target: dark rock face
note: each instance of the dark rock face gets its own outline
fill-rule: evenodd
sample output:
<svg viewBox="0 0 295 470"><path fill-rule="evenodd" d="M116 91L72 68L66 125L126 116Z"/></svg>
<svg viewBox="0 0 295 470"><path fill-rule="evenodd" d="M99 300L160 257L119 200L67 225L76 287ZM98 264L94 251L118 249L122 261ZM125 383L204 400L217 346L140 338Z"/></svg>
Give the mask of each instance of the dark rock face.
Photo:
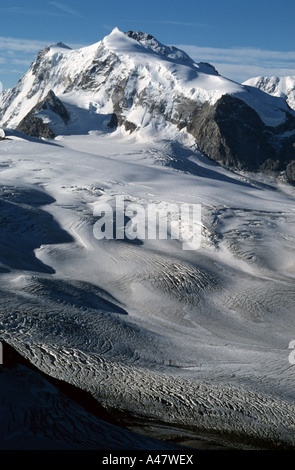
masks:
<svg viewBox="0 0 295 470"><path fill-rule="evenodd" d="M17 127L16 130L30 136L39 138L43 137L53 139L55 136L50 128L48 123L43 123L43 121L32 114L30 112L20 123Z"/></svg>
<svg viewBox="0 0 295 470"><path fill-rule="evenodd" d="M196 139L201 150L214 160L221 164L238 168L245 167L249 169L254 169L257 165L257 155L261 158L260 154L262 147L263 124L258 116L253 109L247 107L244 102L228 96L222 96L214 106L205 105L200 112L192 116L192 121L187 125L188 130Z"/></svg>
<svg viewBox="0 0 295 470"><path fill-rule="evenodd" d="M111 117L111 119L108 125L108 127L112 129L118 127L118 118L116 114L117 113L113 113Z"/></svg>
<svg viewBox="0 0 295 470"><path fill-rule="evenodd" d="M136 130L137 127L134 123L127 120L126 120L124 124L125 130L128 131L132 132Z"/></svg>
<svg viewBox="0 0 295 470"><path fill-rule="evenodd" d="M70 118L66 108L65 107L62 103L56 96L52 90L50 90L48 94L42 102L37 105L37 112L38 110L38 106L40 107L40 111L44 109L49 109L60 116L63 120L65 124L67 124Z"/></svg>
<svg viewBox="0 0 295 470"><path fill-rule="evenodd" d="M37 115L42 111L48 110L62 118L63 122L67 124L70 118L68 113L65 107L62 103L51 90L46 97L31 110L19 124L16 129L18 131L34 137L54 138L55 136L51 128L50 127L50 123L44 122Z"/></svg>
<svg viewBox="0 0 295 470"><path fill-rule="evenodd" d="M193 111L187 124L187 130L195 137L199 147L206 155L220 164L233 169L255 171L259 170L276 171L285 170L288 163L295 159L295 151L294 147L295 135L286 138L286 133L295 128L295 118L289 113L285 123L277 127L269 127L264 124L256 112L241 100L229 95L224 95L212 106L205 104L202 108L198 108Z"/></svg>

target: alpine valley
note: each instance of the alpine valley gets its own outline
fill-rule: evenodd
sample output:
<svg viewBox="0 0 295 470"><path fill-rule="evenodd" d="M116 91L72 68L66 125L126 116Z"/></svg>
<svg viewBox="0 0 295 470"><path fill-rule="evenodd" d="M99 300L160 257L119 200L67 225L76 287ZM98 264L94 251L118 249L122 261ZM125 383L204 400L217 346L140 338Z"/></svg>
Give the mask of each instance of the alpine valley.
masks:
<svg viewBox="0 0 295 470"><path fill-rule="evenodd" d="M294 353L295 325L295 110L294 99L295 77L270 78L258 77L241 85L224 77L209 63L195 63L184 51L162 44L150 34L131 31L124 33L117 29L96 44L75 51L61 43L44 48L16 86L0 93L0 245L0 339L2 343L0 449L32 449L175 450L187 447L199 449L295 449ZM179 238L99 238L94 234L100 207L107 205L117 211L116 198L142 209L198 204L201 208L201 243L196 249L186 250ZM182 228L187 231L191 221L181 218Z"/></svg>

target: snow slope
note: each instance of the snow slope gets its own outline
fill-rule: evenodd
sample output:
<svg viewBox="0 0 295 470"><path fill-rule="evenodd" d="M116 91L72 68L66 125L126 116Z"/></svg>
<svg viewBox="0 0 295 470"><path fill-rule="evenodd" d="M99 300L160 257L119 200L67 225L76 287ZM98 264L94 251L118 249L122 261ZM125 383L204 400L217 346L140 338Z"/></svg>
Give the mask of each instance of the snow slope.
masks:
<svg viewBox="0 0 295 470"><path fill-rule="evenodd" d="M273 96L285 99L290 107L295 110L295 76L275 77L264 77L260 76L260 77L251 78L244 83L244 85L249 86L255 87Z"/></svg>
<svg viewBox="0 0 295 470"><path fill-rule="evenodd" d="M261 448L294 447L294 366L290 363L288 346L294 335L295 266L294 262L295 218L293 188L282 185L278 187L266 178L259 180L231 172L213 163L192 147L185 146L168 130L160 136L149 132L129 135L120 129L111 133L92 132L84 135L61 136L50 142L36 140L12 131L0 146L1 205L0 258L1 294L1 322L0 337L43 372L89 392L112 415L131 430L165 440L194 441L196 447L205 442L210 447L213 443L238 448ZM112 202L116 194L145 207L152 203L194 203L202 205L202 242L199 250L185 251L178 240L141 240L138 244L125 240L97 240L94 235L95 209L102 200ZM115 31L109 40L114 48L121 35ZM126 441L127 450L136 445Z"/></svg>

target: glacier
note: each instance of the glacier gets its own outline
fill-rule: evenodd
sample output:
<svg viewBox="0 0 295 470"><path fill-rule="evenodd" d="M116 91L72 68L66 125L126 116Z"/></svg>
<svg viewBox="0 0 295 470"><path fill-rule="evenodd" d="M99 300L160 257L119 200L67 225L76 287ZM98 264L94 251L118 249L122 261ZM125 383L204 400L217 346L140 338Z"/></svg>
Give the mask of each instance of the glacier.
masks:
<svg viewBox="0 0 295 470"><path fill-rule="evenodd" d="M289 360L289 344L294 338L295 273L294 254L295 229L294 186L263 172L237 171L220 165L201 152L192 135L172 122L152 113L141 103L133 101L125 118L139 126L139 130L131 132L123 125L109 127L114 109L111 97L120 76L127 75L130 97L133 92L132 79L136 80L136 91L150 90L156 102L154 82L172 114L178 94L191 94L211 103L225 93L251 96L247 88L221 77L207 63L198 67L184 54L155 42L147 34L139 42L117 30L98 44L75 52L59 44L42 52L37 62L50 55L50 76L42 89L31 69L14 90L6 90L0 95L5 107L1 119L7 137L0 142L0 165L1 251L0 255L1 301L0 340L27 362L10 368L5 365L5 348L0 377L3 384L0 448L38 447L43 448L140 449L189 447L193 448L270 449L295 449L294 365ZM96 205L117 196L146 207L150 204L202 204L202 236L200 249L185 251L178 240L97 240L93 232ZM73 116L68 128L54 120L56 136L52 139L29 136L17 130L17 125L33 107L46 97L51 89ZM50 383L51 378L86 393L90 400L94 399L112 422L106 423L60 394ZM90 67L98 48L111 67L111 75L93 77L94 82L81 83L80 70ZM268 119L280 126L287 105L282 98L278 110L266 93L261 102L254 90L253 100ZM147 56L148 73L142 75L142 89L138 84L141 76L129 77L128 60L139 69ZM53 407L55 425L36 425L34 414L43 407L44 423L49 423ZM27 407L20 407L15 388L25 384ZM69 408L71 413L59 428L56 420L62 421ZM15 396L15 416L8 413ZM71 439L76 428L77 442ZM194 90L185 86L194 82Z"/></svg>

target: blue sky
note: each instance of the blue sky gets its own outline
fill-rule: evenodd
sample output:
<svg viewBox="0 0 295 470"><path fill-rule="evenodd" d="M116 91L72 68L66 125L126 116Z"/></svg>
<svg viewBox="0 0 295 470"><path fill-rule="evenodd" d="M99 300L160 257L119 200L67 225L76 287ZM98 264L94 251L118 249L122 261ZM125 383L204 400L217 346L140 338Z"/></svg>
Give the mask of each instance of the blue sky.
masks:
<svg viewBox="0 0 295 470"><path fill-rule="evenodd" d="M261 75L295 75L295 37L294 32L295 0L248 0L244 2L237 0L105 0L11 0L7 2L0 0L0 79L5 89L14 86L19 78L25 73L39 50L47 45L61 41L75 48L91 44L99 41L116 27L123 31L138 30L150 33L163 43L177 46L189 53L194 60L211 62L220 73L234 80L241 82L251 77Z"/></svg>

